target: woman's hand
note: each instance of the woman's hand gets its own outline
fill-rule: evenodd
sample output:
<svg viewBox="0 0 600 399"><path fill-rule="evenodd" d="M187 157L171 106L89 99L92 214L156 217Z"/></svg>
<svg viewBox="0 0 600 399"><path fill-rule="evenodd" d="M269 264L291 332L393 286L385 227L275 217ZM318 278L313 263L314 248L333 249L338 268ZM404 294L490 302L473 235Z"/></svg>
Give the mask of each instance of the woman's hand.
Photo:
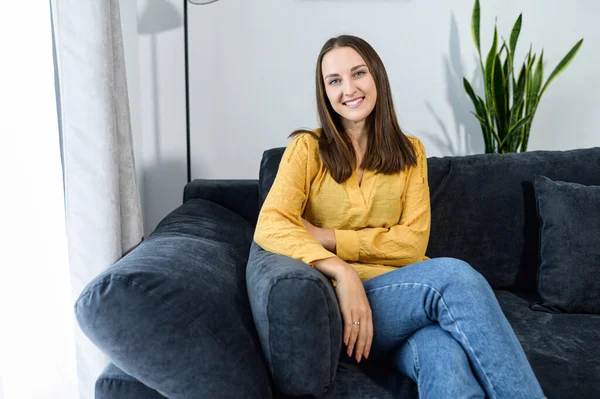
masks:
<svg viewBox="0 0 600 399"><path fill-rule="evenodd" d="M332 252L335 252L336 243L334 230L330 229L326 229L317 227L313 225L305 219L301 219L307 231L326 249Z"/></svg>
<svg viewBox="0 0 600 399"><path fill-rule="evenodd" d="M344 323L344 343L347 347L347 353L350 358L354 352L357 362L360 362L362 357L368 358L373 338L373 331L372 312L362 282L354 269L350 267L347 268L337 276L336 292L340 306Z"/></svg>

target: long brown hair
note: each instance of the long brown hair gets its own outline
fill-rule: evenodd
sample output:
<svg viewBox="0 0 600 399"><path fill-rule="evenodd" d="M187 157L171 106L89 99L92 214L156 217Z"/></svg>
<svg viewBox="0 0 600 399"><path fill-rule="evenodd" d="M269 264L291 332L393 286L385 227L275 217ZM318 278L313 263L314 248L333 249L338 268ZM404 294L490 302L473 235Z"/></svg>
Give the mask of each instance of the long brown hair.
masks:
<svg viewBox="0 0 600 399"><path fill-rule="evenodd" d="M367 150L360 166L364 169L373 170L385 174L392 174L402 171L408 166L416 165L416 156L415 151L410 141L400 128L394 109L389 81L382 61L371 45L361 38L348 35L343 35L328 40L322 48L317 61L316 72L316 91L317 107L322 133L320 137L312 131L304 129L297 129L288 136L292 137L306 133L311 135L318 140L321 159L335 181L341 183L350 177L356 165L356 153L348 135L344 133L340 115L336 113L326 95L322 71L322 61L324 56L334 48L343 47L351 47L363 58L374 80L377 91L376 105L366 121L368 136Z"/></svg>

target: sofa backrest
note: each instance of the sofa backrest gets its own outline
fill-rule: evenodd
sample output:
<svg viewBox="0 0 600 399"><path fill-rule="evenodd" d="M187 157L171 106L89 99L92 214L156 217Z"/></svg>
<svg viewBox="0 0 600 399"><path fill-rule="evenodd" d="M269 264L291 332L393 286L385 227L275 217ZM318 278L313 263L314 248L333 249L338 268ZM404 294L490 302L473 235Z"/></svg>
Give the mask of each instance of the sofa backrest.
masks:
<svg viewBox="0 0 600 399"><path fill-rule="evenodd" d="M539 225L532 182L534 175L544 175L553 180L573 182L588 185L600 185L600 148L564 151L536 151L513 154L484 154L436 158L428 158L429 181L431 197L432 217L431 234L427 253L429 257L455 257L466 261L483 274L494 288L527 291L535 291L539 256ZM261 164L259 188L261 206L274 180L284 148L276 148L264 152Z"/></svg>

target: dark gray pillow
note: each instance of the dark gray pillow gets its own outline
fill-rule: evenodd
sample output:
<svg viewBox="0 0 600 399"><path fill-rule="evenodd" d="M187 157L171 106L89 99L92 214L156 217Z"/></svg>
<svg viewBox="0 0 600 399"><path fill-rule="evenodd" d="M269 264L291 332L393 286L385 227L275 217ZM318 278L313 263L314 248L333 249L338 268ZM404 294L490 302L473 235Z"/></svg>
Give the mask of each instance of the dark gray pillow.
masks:
<svg viewBox="0 0 600 399"><path fill-rule="evenodd" d="M275 384L280 393L293 397L321 398L334 387L336 372L341 351L343 334L341 315L335 292L331 283L322 273L302 262L285 256L265 251L254 242L251 247L246 273L248 292L253 316L263 350Z"/></svg>
<svg viewBox="0 0 600 399"><path fill-rule="evenodd" d="M75 304L75 313L81 329L95 345L107 355L118 368L150 388L171 399L208 398L245 398L260 399L272 397L269 376L253 321L245 285L245 271L253 230L252 226L240 216L217 204L200 199L194 199L185 203L163 219L154 232L134 250L96 278L86 287ZM130 397L121 392L121 398Z"/></svg>
<svg viewBox="0 0 600 399"><path fill-rule="evenodd" d="M600 313L600 186L587 186L575 183L555 181L543 176L535 176L534 187L540 224L540 262L538 276L538 289L544 306L554 310L573 313Z"/></svg>

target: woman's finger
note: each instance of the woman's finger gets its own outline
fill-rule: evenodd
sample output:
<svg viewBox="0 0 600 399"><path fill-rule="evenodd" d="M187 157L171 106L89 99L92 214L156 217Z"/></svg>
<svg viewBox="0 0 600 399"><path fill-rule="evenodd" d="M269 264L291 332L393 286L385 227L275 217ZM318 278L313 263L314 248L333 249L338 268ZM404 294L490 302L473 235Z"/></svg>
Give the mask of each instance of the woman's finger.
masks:
<svg viewBox="0 0 600 399"><path fill-rule="evenodd" d="M352 329L351 316L350 312L342 310L342 316L344 328L344 343L347 347L348 345Z"/></svg>
<svg viewBox="0 0 600 399"><path fill-rule="evenodd" d="M350 320L349 320L351 325L350 330L350 335L347 347L347 352L349 357L351 357L354 350L355 344L357 340L360 326L359 324L354 324L355 322L359 322L359 320L358 315L354 312L352 312L352 315Z"/></svg>
<svg viewBox="0 0 600 399"><path fill-rule="evenodd" d="M367 324L368 328L367 333L367 340L364 351L364 356L367 360L369 356L372 343L374 334L373 327L372 313L369 311L367 319Z"/></svg>
<svg viewBox="0 0 600 399"><path fill-rule="evenodd" d="M356 346L355 354L356 362L360 362L364 354L364 349L367 341L368 329L368 324L366 315L360 318L359 333Z"/></svg>

